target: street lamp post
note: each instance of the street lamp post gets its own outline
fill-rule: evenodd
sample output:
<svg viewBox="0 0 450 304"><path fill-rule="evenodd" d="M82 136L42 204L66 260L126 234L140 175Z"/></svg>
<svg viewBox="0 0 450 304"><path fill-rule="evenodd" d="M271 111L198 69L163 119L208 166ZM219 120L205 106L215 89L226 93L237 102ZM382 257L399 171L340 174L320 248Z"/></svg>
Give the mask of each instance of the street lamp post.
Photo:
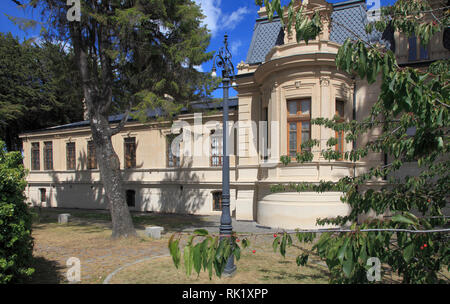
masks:
<svg viewBox="0 0 450 304"><path fill-rule="evenodd" d="M217 77L216 70L216 66L222 69L223 99L223 153L222 176L222 212L220 222L220 239L227 238L231 241L232 231L232 221L230 213L230 192L229 161L229 156L227 148L228 140L228 113L229 111L228 106L229 88L235 86L235 75L234 67L231 60L231 53L228 49L228 36L224 35L224 45L214 57L212 73L212 77ZM231 275L236 271L236 267L234 264L234 256L230 255L223 273L226 275ZM232 80L232 86L229 85Z"/></svg>

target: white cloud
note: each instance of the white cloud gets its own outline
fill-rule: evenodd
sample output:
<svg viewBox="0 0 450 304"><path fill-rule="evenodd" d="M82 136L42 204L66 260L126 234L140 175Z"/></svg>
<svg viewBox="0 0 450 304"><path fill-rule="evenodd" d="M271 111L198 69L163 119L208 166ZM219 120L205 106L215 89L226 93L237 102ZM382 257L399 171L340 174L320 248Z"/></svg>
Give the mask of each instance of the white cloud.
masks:
<svg viewBox="0 0 450 304"><path fill-rule="evenodd" d="M237 10L233 12L230 16L226 16L226 18L224 18L224 27L226 28L233 29L243 20L245 15L251 12L249 8L243 7L242 7Z"/></svg>
<svg viewBox="0 0 450 304"><path fill-rule="evenodd" d="M233 40L230 47L230 50L232 54L237 54L239 49L242 45L242 41L238 40Z"/></svg>
<svg viewBox="0 0 450 304"><path fill-rule="evenodd" d="M204 15L206 16L203 22L211 32L214 36L217 32L218 28L218 23L222 14L222 10L220 8L221 0L195 0L196 4L197 4L202 8L203 14Z"/></svg>
<svg viewBox="0 0 450 304"><path fill-rule="evenodd" d="M203 67L200 65L192 67L197 70L199 72L204 72Z"/></svg>
<svg viewBox="0 0 450 304"><path fill-rule="evenodd" d="M214 37L219 29L226 30L232 30L243 20L245 15L251 12L249 8L245 7L240 8L230 14L225 14L220 7L222 0L195 0L196 4L200 5L204 15L206 16L203 22L211 32Z"/></svg>

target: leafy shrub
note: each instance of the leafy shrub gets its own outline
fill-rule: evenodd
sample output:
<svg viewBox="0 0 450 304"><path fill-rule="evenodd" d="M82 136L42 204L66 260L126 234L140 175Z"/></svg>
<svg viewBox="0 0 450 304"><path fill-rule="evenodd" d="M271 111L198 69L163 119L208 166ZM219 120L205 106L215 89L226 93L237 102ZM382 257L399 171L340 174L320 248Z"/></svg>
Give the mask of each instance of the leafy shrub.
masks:
<svg viewBox="0 0 450 304"><path fill-rule="evenodd" d="M30 266L32 262L33 239L31 235L32 217L25 202L24 190L26 185L25 176L26 173L22 163L22 155L18 152L6 152L4 143L0 140L0 283L21 283L35 271Z"/></svg>

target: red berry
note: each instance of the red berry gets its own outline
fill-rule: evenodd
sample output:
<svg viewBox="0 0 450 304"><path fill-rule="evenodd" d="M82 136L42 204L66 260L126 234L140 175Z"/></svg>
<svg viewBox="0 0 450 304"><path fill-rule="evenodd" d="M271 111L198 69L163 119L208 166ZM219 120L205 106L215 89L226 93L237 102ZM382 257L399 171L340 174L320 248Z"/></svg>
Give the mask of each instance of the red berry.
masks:
<svg viewBox="0 0 450 304"><path fill-rule="evenodd" d="M254 253L257 251L255 250L251 251Z"/></svg>
<svg viewBox="0 0 450 304"><path fill-rule="evenodd" d="M422 246L419 248L422 250L425 248Z"/></svg>
<svg viewBox="0 0 450 304"><path fill-rule="evenodd" d="M426 248L427 246L427 244L424 244L423 247Z"/></svg>
<svg viewBox="0 0 450 304"><path fill-rule="evenodd" d="M278 237L277 236L277 234L274 234L274 238Z"/></svg>

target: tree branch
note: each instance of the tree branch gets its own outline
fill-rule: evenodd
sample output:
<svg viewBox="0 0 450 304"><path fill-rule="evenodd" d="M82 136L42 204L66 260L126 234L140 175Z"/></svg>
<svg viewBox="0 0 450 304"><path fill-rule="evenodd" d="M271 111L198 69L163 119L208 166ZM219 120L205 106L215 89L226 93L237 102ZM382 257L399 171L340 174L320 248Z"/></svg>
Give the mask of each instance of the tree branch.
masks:
<svg viewBox="0 0 450 304"><path fill-rule="evenodd" d="M128 107L122 119L119 123L115 128L111 128L110 135L113 136L121 132L126 123L127 122L130 115L132 105L131 102L130 102Z"/></svg>

